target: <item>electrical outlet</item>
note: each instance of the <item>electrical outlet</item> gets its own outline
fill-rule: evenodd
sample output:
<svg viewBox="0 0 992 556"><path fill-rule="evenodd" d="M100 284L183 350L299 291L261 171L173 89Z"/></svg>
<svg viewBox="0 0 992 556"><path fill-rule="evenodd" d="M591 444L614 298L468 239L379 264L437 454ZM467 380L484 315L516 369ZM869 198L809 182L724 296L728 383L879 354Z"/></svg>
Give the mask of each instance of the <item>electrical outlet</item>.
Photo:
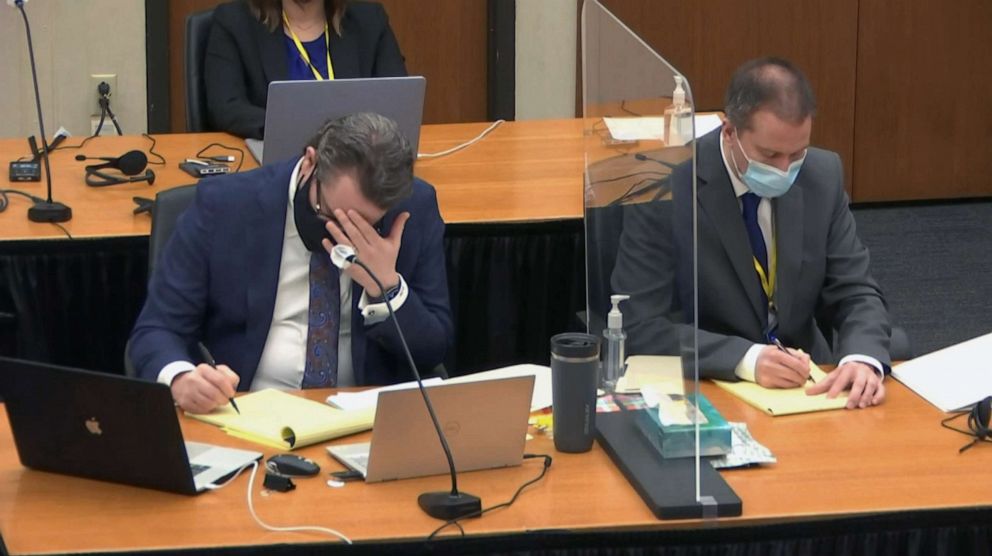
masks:
<svg viewBox="0 0 992 556"><path fill-rule="evenodd" d="M102 136L107 135L111 136L116 135L116 130L109 116L107 116L98 134ZM97 135L97 130L100 120L100 115L92 115L90 118L90 135Z"/></svg>
<svg viewBox="0 0 992 556"><path fill-rule="evenodd" d="M98 116L101 111L99 100L100 96L98 92L98 87L101 82L106 82L110 87L110 95L115 104L119 104L119 90L117 84L117 74L91 74L90 79L90 93L94 101L92 114Z"/></svg>

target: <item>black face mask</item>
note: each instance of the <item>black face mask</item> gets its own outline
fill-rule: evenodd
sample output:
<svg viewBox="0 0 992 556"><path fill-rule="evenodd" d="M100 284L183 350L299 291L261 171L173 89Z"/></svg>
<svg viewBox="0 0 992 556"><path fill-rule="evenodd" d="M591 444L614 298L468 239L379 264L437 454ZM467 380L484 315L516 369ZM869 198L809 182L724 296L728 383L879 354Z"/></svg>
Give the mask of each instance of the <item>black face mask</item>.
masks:
<svg viewBox="0 0 992 556"><path fill-rule="evenodd" d="M306 184L298 189L294 196L293 204L294 219L298 233L306 249L312 252L318 252L324 249L320 241L325 237L334 243L333 238L326 228L326 221L317 214L310 204L309 199L309 190L313 180L312 176Z"/></svg>

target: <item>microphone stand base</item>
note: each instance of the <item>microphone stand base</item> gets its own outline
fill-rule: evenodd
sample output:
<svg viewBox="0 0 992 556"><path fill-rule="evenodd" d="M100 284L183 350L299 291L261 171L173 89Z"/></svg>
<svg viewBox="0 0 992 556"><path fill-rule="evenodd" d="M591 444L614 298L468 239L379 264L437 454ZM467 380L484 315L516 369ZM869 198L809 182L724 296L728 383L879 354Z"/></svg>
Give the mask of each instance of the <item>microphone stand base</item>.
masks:
<svg viewBox="0 0 992 556"><path fill-rule="evenodd" d="M70 207L58 202L38 202L28 209L28 217L31 222L62 222L69 221L72 216L72 211Z"/></svg>
<svg viewBox="0 0 992 556"><path fill-rule="evenodd" d="M449 491L422 493L418 498L418 504L423 511L432 517L446 521L468 516L477 517L481 516L481 498L470 494L462 493L454 495Z"/></svg>

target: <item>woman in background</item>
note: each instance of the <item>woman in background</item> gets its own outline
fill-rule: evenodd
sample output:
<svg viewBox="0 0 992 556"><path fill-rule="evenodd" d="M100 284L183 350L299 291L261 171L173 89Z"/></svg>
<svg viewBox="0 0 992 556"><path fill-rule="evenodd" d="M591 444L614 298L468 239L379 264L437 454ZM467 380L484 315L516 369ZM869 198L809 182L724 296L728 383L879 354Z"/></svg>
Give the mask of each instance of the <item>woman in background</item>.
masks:
<svg viewBox="0 0 992 556"><path fill-rule="evenodd" d="M226 131L241 137L262 139L268 86L271 81L400 76L406 76L404 60L383 7L378 3L341 0L235 0L215 8L204 64L204 78L207 100L208 121L214 129Z"/></svg>

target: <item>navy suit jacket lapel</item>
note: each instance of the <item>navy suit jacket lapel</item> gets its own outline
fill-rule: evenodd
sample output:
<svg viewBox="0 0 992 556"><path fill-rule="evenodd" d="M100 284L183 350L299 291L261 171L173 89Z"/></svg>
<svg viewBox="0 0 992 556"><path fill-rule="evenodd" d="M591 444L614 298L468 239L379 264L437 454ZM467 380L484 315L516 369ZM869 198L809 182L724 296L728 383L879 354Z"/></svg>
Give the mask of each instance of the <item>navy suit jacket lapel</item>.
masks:
<svg viewBox="0 0 992 556"><path fill-rule="evenodd" d="M289 178L293 165L288 163L286 172L277 172L273 180L279 183L258 183L254 211L243 216L244 236L250 248L250 259L244 269L247 284L247 318L246 345L251 346L254 351L245 358L250 362L252 374L257 367L271 324L278 284L287 211Z"/></svg>
<svg viewBox="0 0 992 556"><path fill-rule="evenodd" d="M697 193L701 217L708 219L707 226L716 231L724 250L743 289L761 323L767 323L767 310L759 294L761 286L754 268L752 252L744 225L740 207L722 159L718 142L720 140L719 129L701 138L697 152L697 171L700 184ZM712 255L707 253L699 253L703 259Z"/></svg>

